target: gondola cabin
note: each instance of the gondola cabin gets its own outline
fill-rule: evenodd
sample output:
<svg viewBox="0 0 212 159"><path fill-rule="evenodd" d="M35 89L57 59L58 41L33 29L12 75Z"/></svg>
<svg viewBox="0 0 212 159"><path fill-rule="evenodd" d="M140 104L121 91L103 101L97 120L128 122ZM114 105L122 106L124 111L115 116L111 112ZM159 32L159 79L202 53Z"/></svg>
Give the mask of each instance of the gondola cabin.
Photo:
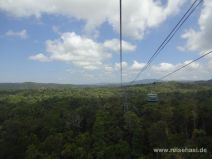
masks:
<svg viewBox="0 0 212 159"><path fill-rule="evenodd" d="M147 96L147 102L158 102L159 101L158 96L156 93L149 93Z"/></svg>

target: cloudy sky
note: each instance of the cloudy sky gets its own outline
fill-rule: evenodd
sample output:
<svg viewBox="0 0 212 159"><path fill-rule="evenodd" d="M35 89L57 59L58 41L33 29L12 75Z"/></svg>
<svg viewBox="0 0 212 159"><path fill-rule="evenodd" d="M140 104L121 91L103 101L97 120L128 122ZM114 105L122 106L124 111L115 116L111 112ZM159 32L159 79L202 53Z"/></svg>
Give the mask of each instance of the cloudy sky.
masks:
<svg viewBox="0 0 212 159"><path fill-rule="evenodd" d="M71 83L76 84L114 82L119 82L119 0L108 0L106 1L94 0L0 0L0 82L24 82L28 81L39 82ZM192 3L194 0L123 0L123 68L124 81L129 81L133 80L138 72L145 64L154 52ZM142 74L138 79L147 79L158 78L189 62L198 57L206 51L211 49L212 45L212 0L206 0L195 12L184 25L169 44L153 63L152 67ZM212 79L212 56L208 56L169 78L167 80L187 80Z"/></svg>

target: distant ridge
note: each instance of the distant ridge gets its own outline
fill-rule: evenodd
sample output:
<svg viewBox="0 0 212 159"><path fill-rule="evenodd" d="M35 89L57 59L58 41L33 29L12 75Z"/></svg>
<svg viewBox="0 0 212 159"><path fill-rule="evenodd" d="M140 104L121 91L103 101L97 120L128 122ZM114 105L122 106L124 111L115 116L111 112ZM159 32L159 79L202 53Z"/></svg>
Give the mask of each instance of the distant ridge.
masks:
<svg viewBox="0 0 212 159"><path fill-rule="evenodd" d="M64 84L48 83L41 83L29 82L26 82L22 83L0 83L0 90L14 90L29 89L58 89L69 88L74 87L74 85L68 84Z"/></svg>
<svg viewBox="0 0 212 159"><path fill-rule="evenodd" d="M123 85L127 85L125 86L131 85L146 84L150 84L155 82L156 81L158 80L154 79L142 79L144 80L139 80L132 83L128 82L124 82ZM104 86L118 86L121 84L115 83L100 83L95 85ZM159 81L157 82L161 82L163 81Z"/></svg>
<svg viewBox="0 0 212 159"><path fill-rule="evenodd" d="M77 88L94 87L117 87L121 84L115 83L105 83L81 85L67 84L48 83L41 83L29 82L25 82L23 83L0 83L0 90L15 90L32 89L60 89ZM168 82L172 82L190 84L212 84L212 78L211 80L207 80L191 81L158 81L161 83ZM151 84L155 82L157 80L153 79L146 79L142 80L139 80L133 83L133 85ZM131 84L129 83L125 83L123 84L127 86Z"/></svg>
<svg viewBox="0 0 212 159"><path fill-rule="evenodd" d="M138 80L133 83L133 84L137 84L135 85L140 84L149 84L153 83L157 81L157 82L161 82L163 81L158 81L155 79L145 79L143 80Z"/></svg>
<svg viewBox="0 0 212 159"><path fill-rule="evenodd" d="M195 83L201 84L201 83L205 84L209 83L207 84L212 84L212 78L211 80L203 81L205 80L195 81Z"/></svg>

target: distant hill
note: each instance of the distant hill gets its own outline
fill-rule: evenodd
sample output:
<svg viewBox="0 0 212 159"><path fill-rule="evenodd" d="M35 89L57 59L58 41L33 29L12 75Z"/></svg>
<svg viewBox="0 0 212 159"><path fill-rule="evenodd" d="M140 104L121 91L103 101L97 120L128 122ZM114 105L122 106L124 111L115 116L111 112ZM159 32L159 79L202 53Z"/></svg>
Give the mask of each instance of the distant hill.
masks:
<svg viewBox="0 0 212 159"><path fill-rule="evenodd" d="M138 80L132 83L128 82L123 83L123 85L127 85L125 86L129 85L133 85L146 84L150 84L156 82L154 81L161 82L163 81L158 81L155 79L144 79L142 80ZM113 87L117 86L120 86L120 83L101 83L94 85L97 86L115 86Z"/></svg>
<svg viewBox="0 0 212 159"><path fill-rule="evenodd" d="M212 79L207 81L209 82L207 83L212 83Z"/></svg>
<svg viewBox="0 0 212 159"><path fill-rule="evenodd" d="M25 82L23 83L0 83L0 90L15 90L32 89L62 89L73 88L77 88L82 87L80 88L87 87L117 87L121 85L117 83L106 83L87 85L81 85L65 84L47 83L39 83L29 82ZM212 84L212 80L207 80L209 81L170 81L170 82L190 84ZM145 79L143 80L139 80L134 82L133 85L147 84L151 84L155 82L157 80L153 79ZM124 83L126 86L130 84L131 83ZM168 81L159 81L161 83L166 82Z"/></svg>
<svg viewBox="0 0 212 159"><path fill-rule="evenodd" d="M137 84L135 85L140 84L151 84L157 81L157 82L161 82L163 81L158 81L155 79L142 79L144 80L139 80L134 82L134 84Z"/></svg>
<svg viewBox="0 0 212 159"><path fill-rule="evenodd" d="M203 80L199 81L195 81L194 83L201 84L212 84L212 79L210 80L205 81Z"/></svg>
<svg viewBox="0 0 212 159"><path fill-rule="evenodd" d="M63 84L47 83L36 83L30 82L27 82L23 83L0 83L0 90L14 90L29 89L59 89L70 88L74 87L74 85L68 84Z"/></svg>

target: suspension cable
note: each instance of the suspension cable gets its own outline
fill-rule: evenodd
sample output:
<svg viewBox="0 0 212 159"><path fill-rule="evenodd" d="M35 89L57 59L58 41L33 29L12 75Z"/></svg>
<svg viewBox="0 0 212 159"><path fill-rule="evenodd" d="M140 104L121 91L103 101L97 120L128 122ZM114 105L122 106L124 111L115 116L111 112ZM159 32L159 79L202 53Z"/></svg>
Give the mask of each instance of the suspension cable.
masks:
<svg viewBox="0 0 212 159"><path fill-rule="evenodd" d="M123 85L123 66L122 68L123 64L122 59L123 61L122 52L122 0L120 0L120 80L121 84L120 84L122 89Z"/></svg>
<svg viewBox="0 0 212 159"><path fill-rule="evenodd" d="M200 0L198 3L198 0L195 0L190 7L182 17L175 27L174 27L162 43L157 49L154 53L150 58L147 63L139 72L136 76L135 79L130 82L130 86L132 84L140 77L141 73L145 71L151 64L154 59L165 47L171 40L177 32L188 19L191 15L196 9L203 1L204 0Z"/></svg>
<svg viewBox="0 0 212 159"><path fill-rule="evenodd" d="M212 50L204 54L196 59L195 59L192 61L188 63L177 69L172 72L171 72L160 78L156 81L154 82L160 81L172 75L186 67L199 60L206 56L207 56L212 53Z"/></svg>

